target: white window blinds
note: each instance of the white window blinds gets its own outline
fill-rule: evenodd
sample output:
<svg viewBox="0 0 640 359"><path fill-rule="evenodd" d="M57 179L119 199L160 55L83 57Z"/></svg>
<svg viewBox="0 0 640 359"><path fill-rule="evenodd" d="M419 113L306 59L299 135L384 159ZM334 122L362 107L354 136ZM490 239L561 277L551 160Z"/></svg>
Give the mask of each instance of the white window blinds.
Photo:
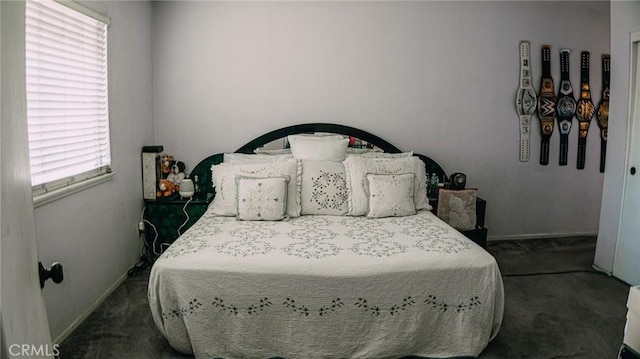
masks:
<svg viewBox="0 0 640 359"><path fill-rule="evenodd" d="M76 3L70 3L71 7L49 0L27 0L26 5L26 76L28 128L32 183L35 195L40 194L110 172L110 150L107 71L107 18L101 18L90 10L82 11L82 6Z"/></svg>

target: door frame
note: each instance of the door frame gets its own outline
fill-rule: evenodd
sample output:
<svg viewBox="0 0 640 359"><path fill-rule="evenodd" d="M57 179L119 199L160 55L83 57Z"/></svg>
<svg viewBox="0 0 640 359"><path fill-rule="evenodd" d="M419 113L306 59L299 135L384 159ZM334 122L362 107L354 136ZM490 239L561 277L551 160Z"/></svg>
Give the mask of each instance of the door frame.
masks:
<svg viewBox="0 0 640 359"><path fill-rule="evenodd" d="M0 83L0 154L2 158L0 162L0 186L1 190L0 203L2 210L0 217L1 269L1 299L2 311L0 315L1 343L0 356L8 358L50 358L58 355L57 347L52 344L47 314L39 278L38 257L30 174L27 122L25 61L25 1L0 1L0 71L2 79Z"/></svg>
<svg viewBox="0 0 640 359"><path fill-rule="evenodd" d="M632 159L637 162L638 158L632 158L637 147L640 147L640 138L636 138L634 133L640 130L640 99L635 99L640 96L640 31L630 32L629 43L629 102L627 116L627 126L626 151L624 165L624 171L621 202L617 236L612 268L612 274L616 277L632 285L636 285L640 284L640 275L634 273L633 267L631 273L627 273L630 265L632 265L634 255L640 255L640 239L634 252L625 244L632 239L624 237L627 233L626 228L630 225L632 220L625 215L625 209L631 199L628 198L629 182L632 176L629 172L632 166L640 167L638 163L632 163ZM620 262L621 256L627 257L624 265L621 266Z"/></svg>

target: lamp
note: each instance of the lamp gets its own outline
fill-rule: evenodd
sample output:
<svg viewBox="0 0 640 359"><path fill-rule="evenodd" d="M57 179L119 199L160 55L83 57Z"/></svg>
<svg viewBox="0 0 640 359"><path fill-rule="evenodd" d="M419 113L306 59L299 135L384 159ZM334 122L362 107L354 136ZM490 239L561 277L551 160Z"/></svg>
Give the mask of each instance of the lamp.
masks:
<svg viewBox="0 0 640 359"><path fill-rule="evenodd" d="M194 188L194 184L191 179L186 178L181 181L179 187L179 195L184 198L191 197L193 196L195 192Z"/></svg>

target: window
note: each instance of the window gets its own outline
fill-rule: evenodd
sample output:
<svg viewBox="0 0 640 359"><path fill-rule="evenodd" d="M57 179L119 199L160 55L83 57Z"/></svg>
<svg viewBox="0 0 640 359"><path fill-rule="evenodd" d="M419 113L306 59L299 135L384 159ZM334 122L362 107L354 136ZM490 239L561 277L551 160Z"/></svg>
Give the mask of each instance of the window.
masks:
<svg viewBox="0 0 640 359"><path fill-rule="evenodd" d="M110 152L107 65L107 31L109 19L75 2L65 1L60 3L49 0L27 0L26 5L26 77L28 130L31 174L34 198L53 192L76 192L66 187L77 188L88 183L96 182L96 178L110 173Z"/></svg>

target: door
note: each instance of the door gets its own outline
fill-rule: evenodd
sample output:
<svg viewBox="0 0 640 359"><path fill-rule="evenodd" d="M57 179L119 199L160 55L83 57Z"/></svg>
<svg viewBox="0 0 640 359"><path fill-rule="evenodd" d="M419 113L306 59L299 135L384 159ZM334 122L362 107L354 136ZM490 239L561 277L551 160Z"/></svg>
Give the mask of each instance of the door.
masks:
<svg viewBox="0 0 640 359"><path fill-rule="evenodd" d="M640 123L640 32L631 33L630 62L630 92L628 122L628 134L626 164L626 171L623 190L622 208L619 231L613 265L613 275L632 285L640 285L640 220L640 172Z"/></svg>
<svg viewBox="0 0 640 359"><path fill-rule="evenodd" d="M1 231L0 256L1 293L0 302L0 323L2 331L0 357L5 358L34 358L53 357L57 352L57 348L52 345L43 296L39 281L38 260L31 189L27 136L24 45L24 1L0 1L0 141L0 186L1 190L0 209L0 227Z"/></svg>

